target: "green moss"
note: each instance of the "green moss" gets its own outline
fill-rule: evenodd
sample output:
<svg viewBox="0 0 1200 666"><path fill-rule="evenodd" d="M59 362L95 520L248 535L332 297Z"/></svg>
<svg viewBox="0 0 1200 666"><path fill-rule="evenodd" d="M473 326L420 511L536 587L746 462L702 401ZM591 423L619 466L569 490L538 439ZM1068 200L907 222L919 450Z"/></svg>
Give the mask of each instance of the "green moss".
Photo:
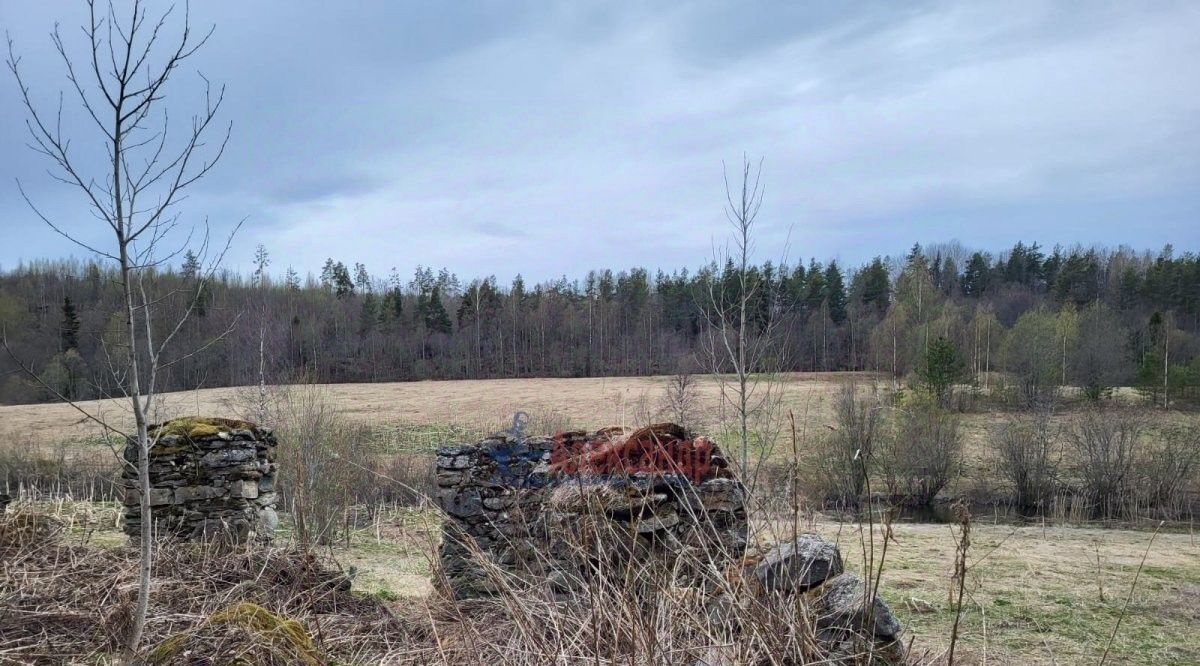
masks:
<svg viewBox="0 0 1200 666"><path fill-rule="evenodd" d="M300 622L274 613L254 603L241 602L215 612L201 625L195 629L169 637L147 652L147 662L151 664L163 664L176 663L176 659L201 632L220 626L234 626L253 632L263 639L264 649L256 649L250 662L241 660L235 663L255 664L266 663L284 663L317 666L324 663L310 636Z"/></svg>
<svg viewBox="0 0 1200 666"><path fill-rule="evenodd" d="M245 421L211 417L182 417L149 427L149 431L152 435L163 436L176 436L194 440L212 437L223 431L227 432L242 429L249 430L255 428L255 424Z"/></svg>
<svg viewBox="0 0 1200 666"><path fill-rule="evenodd" d="M157 444L151 451L151 457L175 455L184 451L187 447L180 445L171 445Z"/></svg>
<svg viewBox="0 0 1200 666"><path fill-rule="evenodd" d="M180 633L166 638L153 648L147 654L147 663L169 663L183 648L186 644L189 637L189 633Z"/></svg>

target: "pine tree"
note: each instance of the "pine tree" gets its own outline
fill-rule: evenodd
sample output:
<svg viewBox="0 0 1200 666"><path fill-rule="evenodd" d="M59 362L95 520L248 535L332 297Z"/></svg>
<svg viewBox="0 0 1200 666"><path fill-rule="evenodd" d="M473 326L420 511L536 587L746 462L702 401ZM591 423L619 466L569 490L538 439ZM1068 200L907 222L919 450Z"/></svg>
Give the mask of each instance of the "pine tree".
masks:
<svg viewBox="0 0 1200 666"><path fill-rule="evenodd" d="M328 257L322 268L320 275L320 283L327 290L332 291L334 284L335 261L331 258Z"/></svg>
<svg viewBox="0 0 1200 666"><path fill-rule="evenodd" d="M364 264L356 262L354 274L354 285L359 293L368 293L371 289L370 276Z"/></svg>
<svg viewBox="0 0 1200 666"><path fill-rule="evenodd" d="M331 281L335 295L340 299L346 298L353 295L355 290L355 286L345 265L340 261L332 266L331 273Z"/></svg>

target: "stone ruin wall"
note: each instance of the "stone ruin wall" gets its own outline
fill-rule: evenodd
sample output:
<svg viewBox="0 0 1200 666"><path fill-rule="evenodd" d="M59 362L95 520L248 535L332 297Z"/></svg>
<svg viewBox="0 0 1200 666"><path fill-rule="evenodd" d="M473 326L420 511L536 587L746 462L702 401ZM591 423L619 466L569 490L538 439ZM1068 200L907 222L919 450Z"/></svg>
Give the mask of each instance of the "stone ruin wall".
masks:
<svg viewBox="0 0 1200 666"><path fill-rule="evenodd" d="M272 430L249 422L210 418L189 418L170 421L150 428L151 438L158 436L149 453L150 501L156 533L192 540L219 536L241 543L254 538L269 539L277 523L275 477L278 465L275 461L276 438ZM141 537L140 494L137 476L139 449L136 438L129 438L124 451L125 464L122 477L124 488L124 531L133 538Z"/></svg>
<svg viewBox="0 0 1200 666"><path fill-rule="evenodd" d="M439 503L446 513L440 556L441 580L456 598L470 598L492 593L495 580L479 565L481 556L508 573L547 581L556 594L568 594L586 578L586 565L578 561L577 540L588 523L580 518L600 515L623 534L635 533L636 539L612 539L626 548L623 557L650 557L696 547L732 560L744 554L748 533L743 485L734 478L716 446L703 437L693 437L674 424L661 424L631 432L611 428L591 433L572 432L550 437L525 437L517 433L500 433L477 443L439 448L435 464Z"/></svg>

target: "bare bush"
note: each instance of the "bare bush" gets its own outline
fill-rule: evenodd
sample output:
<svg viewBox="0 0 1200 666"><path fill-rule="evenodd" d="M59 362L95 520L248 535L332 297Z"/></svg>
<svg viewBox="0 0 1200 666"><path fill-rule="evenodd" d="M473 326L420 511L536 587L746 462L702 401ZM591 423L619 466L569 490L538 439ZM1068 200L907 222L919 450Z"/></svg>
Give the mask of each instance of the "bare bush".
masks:
<svg viewBox="0 0 1200 666"><path fill-rule="evenodd" d="M893 498L901 503L913 506L929 506L935 498L961 471L963 445L958 417L939 407L936 397L926 392L916 392L908 396L897 406L892 430L878 457L880 469Z"/></svg>
<svg viewBox="0 0 1200 666"><path fill-rule="evenodd" d="M1050 411L1044 411L1031 418L1013 417L1002 423L994 430L993 436L998 456L997 467L999 472L1012 486L1014 504L1023 509L1041 508L1053 495L1062 454L1056 446L1051 428Z"/></svg>
<svg viewBox="0 0 1200 666"><path fill-rule="evenodd" d="M292 387L280 402L278 424L280 468L279 477L283 506L288 509L293 520L297 538L301 544L328 543L335 539L340 525L347 525L351 507L362 498L369 510L377 505L377 498L364 498L363 493L380 487L375 472L369 432L366 427L349 423L337 411L326 391L316 386Z"/></svg>
<svg viewBox="0 0 1200 666"><path fill-rule="evenodd" d="M696 377L685 369L673 375L668 379L663 400L662 410L668 414L671 421L690 429L695 427L699 409L699 402L698 389Z"/></svg>
<svg viewBox="0 0 1200 666"><path fill-rule="evenodd" d="M1137 483L1139 496L1142 503L1159 511L1164 518L1178 518L1191 512L1190 499L1195 488L1200 467L1200 425L1194 422L1189 425L1171 428L1161 432L1156 445L1144 447L1137 466L1141 473Z"/></svg>
<svg viewBox="0 0 1200 666"><path fill-rule="evenodd" d="M857 384L850 382L842 385L835 399L836 425L828 435L819 439L813 467L818 475L817 482L826 499L842 504L856 505L863 492L882 427L882 407L877 390L873 385L867 395L860 395Z"/></svg>
<svg viewBox="0 0 1200 666"><path fill-rule="evenodd" d="M1145 422L1139 415L1127 410L1105 410L1093 409L1074 419L1067 431L1067 440L1076 461L1076 473L1093 518L1116 518L1125 514L1134 500L1134 467L1138 460Z"/></svg>

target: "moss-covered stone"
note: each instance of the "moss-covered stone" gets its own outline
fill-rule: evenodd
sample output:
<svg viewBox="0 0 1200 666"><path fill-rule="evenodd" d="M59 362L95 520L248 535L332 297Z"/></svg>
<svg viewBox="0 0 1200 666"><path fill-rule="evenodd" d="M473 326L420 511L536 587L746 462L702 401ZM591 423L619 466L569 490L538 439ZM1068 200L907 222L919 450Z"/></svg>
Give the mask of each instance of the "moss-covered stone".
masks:
<svg viewBox="0 0 1200 666"><path fill-rule="evenodd" d="M257 426L250 422L232 419L209 417L180 417L150 427L148 432L159 437L172 436L183 437L192 440L203 439L216 436L221 432L231 432L235 430L253 430Z"/></svg>
<svg viewBox="0 0 1200 666"><path fill-rule="evenodd" d="M163 530L183 539L231 539L239 544L253 537L269 541L276 519L262 519L264 511L278 501L272 490L277 466L271 455L278 442L271 429L235 419L186 416L149 427L155 443L149 452L149 478L151 505L156 508L151 519ZM141 537L140 499L143 480L137 476L141 449L136 438L128 438L123 455L128 464L122 469L122 482L125 489L125 532L135 539ZM268 491L264 492L258 484L265 477Z"/></svg>

